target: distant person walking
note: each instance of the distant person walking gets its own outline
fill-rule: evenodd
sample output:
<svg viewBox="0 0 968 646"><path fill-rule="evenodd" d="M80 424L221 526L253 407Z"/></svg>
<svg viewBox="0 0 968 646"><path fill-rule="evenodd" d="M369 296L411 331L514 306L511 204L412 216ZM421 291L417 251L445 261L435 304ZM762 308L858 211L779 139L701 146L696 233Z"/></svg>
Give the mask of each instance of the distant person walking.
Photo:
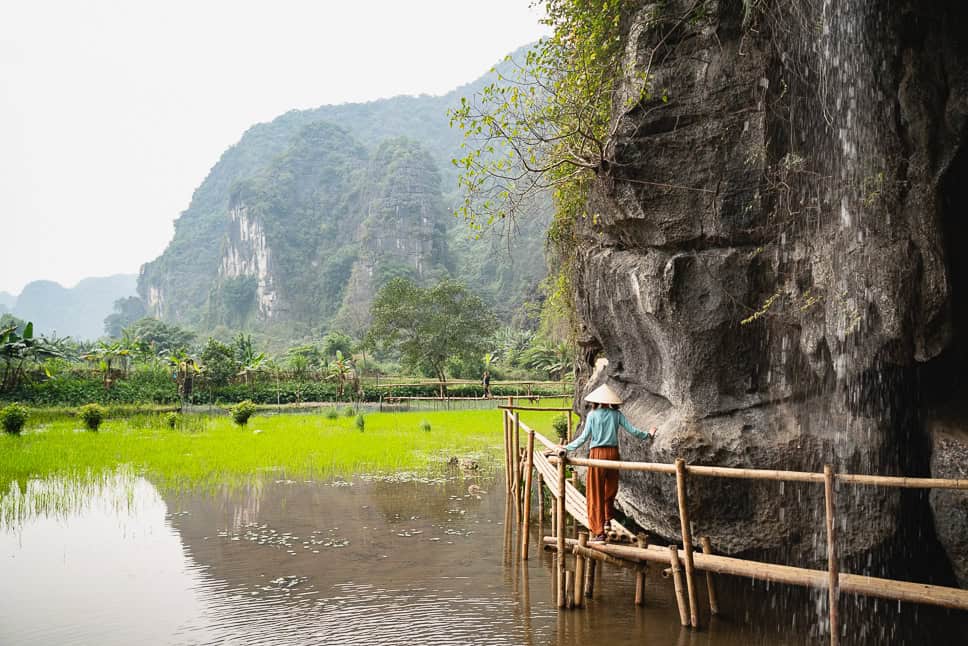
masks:
<svg viewBox="0 0 968 646"><path fill-rule="evenodd" d="M622 427L630 434L640 439L651 439L658 430L654 426L648 434L634 427L618 409L622 402L618 395L607 385L601 385L584 398L593 408L586 418L583 432L567 445L559 446L559 450L567 452L576 450L590 440L590 459L620 461L618 445L618 427ZM586 481L586 491L589 528L593 535L592 540L604 540L608 526L614 515L614 500L618 491L619 473L617 469L608 469L589 466Z"/></svg>
<svg viewBox="0 0 968 646"><path fill-rule="evenodd" d="M483 397L488 399L491 398L490 382L490 378L489 371L485 370L482 377L482 382L484 394Z"/></svg>

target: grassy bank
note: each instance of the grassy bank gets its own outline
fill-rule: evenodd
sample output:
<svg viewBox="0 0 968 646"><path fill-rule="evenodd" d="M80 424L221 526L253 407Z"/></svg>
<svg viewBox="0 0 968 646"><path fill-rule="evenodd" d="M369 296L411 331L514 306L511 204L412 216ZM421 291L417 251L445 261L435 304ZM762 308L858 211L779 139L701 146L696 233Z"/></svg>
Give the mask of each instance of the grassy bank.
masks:
<svg viewBox="0 0 968 646"><path fill-rule="evenodd" d="M101 377L89 373L61 375L54 379L38 378L21 384L14 390L0 394L0 403L16 402L35 407L72 407L94 402L109 406L134 405L167 405L180 403L178 388L168 371L159 369L141 369L115 381L111 388L106 388ZM335 382L309 379L275 379L265 375L256 375L251 383L214 386L199 378L190 398L192 404L229 404L248 399L258 404L290 404L306 402L327 402L339 399ZM437 383L404 384L387 387L367 378L363 383L363 400L377 402L384 397L435 397L439 393ZM557 395L562 393L562 386L549 384L526 387L518 383L503 384L494 381L491 390L494 397L521 396L531 393L537 395ZM446 388L450 397L482 397L483 389L480 384L452 383Z"/></svg>
<svg viewBox="0 0 968 646"><path fill-rule="evenodd" d="M147 476L158 486L170 489L187 489L236 483L267 475L297 479L325 479L362 473L383 474L406 471L427 475L444 473L451 457L472 459L482 471L490 471L502 461L502 429L500 411L494 410L399 413L373 413L365 415L365 430L361 433L352 417L329 418L324 415L286 414L253 416L246 428L235 427L227 416L184 415L174 431L166 425L164 415L146 415L107 420L97 433L85 431L75 418L61 418L32 426L21 436L0 435L0 491L7 492L15 481L23 491L27 479L64 476L82 479L99 478L122 467ZM533 413L524 418L536 428L550 430L552 413Z"/></svg>

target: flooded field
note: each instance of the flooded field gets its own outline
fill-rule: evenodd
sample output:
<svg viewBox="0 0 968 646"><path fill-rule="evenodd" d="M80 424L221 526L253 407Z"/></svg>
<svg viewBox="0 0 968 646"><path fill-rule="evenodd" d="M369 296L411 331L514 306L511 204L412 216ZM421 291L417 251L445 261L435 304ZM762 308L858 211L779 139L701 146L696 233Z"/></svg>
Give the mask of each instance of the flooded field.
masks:
<svg viewBox="0 0 968 646"><path fill-rule="evenodd" d="M438 480L357 478L323 483L274 479L246 488L191 494L163 494L144 478L121 475L77 491L68 504L43 504L64 498L65 483L32 481L28 490L35 503L8 517L0 535L3 575L0 580L0 644L319 644L690 644L694 645L809 644L822 640L816 629L818 607L807 598L796 617L769 609L769 595L736 581L721 594L729 613L698 632L680 628L669 581L650 571L645 608L632 605L634 578L624 571L600 567L596 594L586 609L559 613L553 604L551 556L532 543L532 559L522 565L508 526L502 477L488 483L456 472ZM847 643L880 643L889 634L893 643L935 643L869 629Z"/></svg>

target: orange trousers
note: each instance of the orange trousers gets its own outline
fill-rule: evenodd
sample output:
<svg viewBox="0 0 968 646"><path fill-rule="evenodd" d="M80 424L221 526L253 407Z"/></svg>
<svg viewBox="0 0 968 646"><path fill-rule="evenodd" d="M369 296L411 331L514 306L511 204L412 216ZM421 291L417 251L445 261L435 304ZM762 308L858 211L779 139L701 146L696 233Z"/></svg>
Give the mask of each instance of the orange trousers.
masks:
<svg viewBox="0 0 968 646"><path fill-rule="evenodd" d="M589 529L595 536L604 533L604 526L614 516L614 500L618 492L619 474L618 469L606 469L589 466L586 481L587 511L590 525ZM620 460L618 447L597 447L590 449L590 459Z"/></svg>

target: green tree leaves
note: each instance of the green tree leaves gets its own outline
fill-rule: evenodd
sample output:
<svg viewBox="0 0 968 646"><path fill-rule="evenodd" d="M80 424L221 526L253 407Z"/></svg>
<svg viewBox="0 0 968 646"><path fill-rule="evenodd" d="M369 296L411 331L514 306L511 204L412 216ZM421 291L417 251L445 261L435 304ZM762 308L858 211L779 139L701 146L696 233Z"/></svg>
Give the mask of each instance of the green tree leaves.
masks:
<svg viewBox="0 0 968 646"><path fill-rule="evenodd" d="M496 318L481 299L467 291L462 284L447 279L430 288L422 288L403 277L391 281L381 289L374 301L371 312L373 321L370 330L370 339L382 345L398 348L405 367L419 370L437 377L442 383L446 381L446 364L452 358L468 361L474 360L488 350L489 340L497 325Z"/></svg>

